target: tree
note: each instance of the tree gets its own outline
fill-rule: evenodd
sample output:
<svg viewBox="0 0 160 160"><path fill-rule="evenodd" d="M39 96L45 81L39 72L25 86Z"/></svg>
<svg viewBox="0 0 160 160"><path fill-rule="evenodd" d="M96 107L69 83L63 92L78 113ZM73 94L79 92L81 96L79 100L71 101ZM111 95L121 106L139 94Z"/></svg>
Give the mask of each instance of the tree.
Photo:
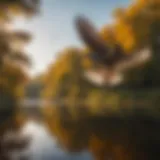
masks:
<svg viewBox="0 0 160 160"><path fill-rule="evenodd" d="M28 75L26 72L24 67L30 63L30 60L24 50L24 45L29 42L31 38L30 34L23 31L14 31L13 29L7 28L12 26L12 20L17 16L25 15L26 16L32 16L36 13L39 8L39 0L1 0L0 3L0 112L1 116L0 125L1 129L0 132L0 159L8 160L12 158L9 153L16 150L20 150L25 147L28 140L22 138L17 141L17 135L12 136L12 138L4 142L3 140L7 138L7 135L10 130L17 134L20 127L16 120L16 116L18 104L19 96L19 88L21 88L24 83L28 79Z"/></svg>

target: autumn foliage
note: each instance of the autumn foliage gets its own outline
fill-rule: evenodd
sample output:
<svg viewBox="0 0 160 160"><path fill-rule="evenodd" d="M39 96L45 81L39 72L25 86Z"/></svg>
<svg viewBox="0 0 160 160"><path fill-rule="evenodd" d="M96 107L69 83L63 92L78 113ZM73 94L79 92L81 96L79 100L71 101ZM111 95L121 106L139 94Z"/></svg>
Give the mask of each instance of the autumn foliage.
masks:
<svg viewBox="0 0 160 160"><path fill-rule="evenodd" d="M96 68L95 64L90 60L86 56L90 50L86 45L83 49L71 47L62 51L60 55L54 63L50 65L48 71L45 76L45 88L42 96L57 103L53 107L52 105L46 106L44 112L46 121L52 133L57 136L60 143L65 149L74 152L85 150L89 150L94 156L96 160L104 160L110 158L116 160L139 160L143 159L148 160L155 160L160 158L160 154L158 152L158 144L160 144L158 133L160 133L159 127L159 106L160 102L158 97L159 93L159 59L159 45L160 9L160 4L159 0L150 1L138 0L126 8L119 8L115 10L113 15L115 19L114 23L110 26L106 25L101 29L100 33L107 45L109 44L114 50L115 45L118 44L122 46L126 54L130 54L135 51L146 46L151 46L154 57L150 63L140 69L134 70L126 75L127 82L126 84L127 90L114 90L103 87L97 87L87 81L83 75L84 71L90 68Z"/></svg>
<svg viewBox="0 0 160 160"><path fill-rule="evenodd" d="M31 16L36 13L39 5L39 1L30 1L33 3L29 3L25 0L1 0L0 3L0 118L0 159L7 160L12 159L9 153L15 150L19 150L23 149L26 145L26 140L16 139L18 135L12 137L12 139L3 142L7 133L10 131L17 133L20 126L19 125L16 120L16 113L19 99L22 95L22 90L24 83L29 79L26 69L30 64L30 60L27 54L24 50L24 45L29 42L31 38L30 34L23 31L15 30L12 29L12 21L18 16Z"/></svg>

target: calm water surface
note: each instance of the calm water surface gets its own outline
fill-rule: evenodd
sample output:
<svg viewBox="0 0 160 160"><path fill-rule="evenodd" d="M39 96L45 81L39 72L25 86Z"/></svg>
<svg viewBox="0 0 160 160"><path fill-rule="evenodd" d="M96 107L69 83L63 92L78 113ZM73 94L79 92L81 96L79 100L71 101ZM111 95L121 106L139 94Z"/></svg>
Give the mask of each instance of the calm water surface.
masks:
<svg viewBox="0 0 160 160"><path fill-rule="evenodd" d="M25 152L22 154L27 154L25 155L29 156L29 160L91 160L93 159L91 155L87 152L72 154L67 153L57 146L56 139L50 134L45 126L41 123L39 123L33 120L29 120L25 125L22 130L22 134L26 135L31 137L31 141L29 146Z"/></svg>

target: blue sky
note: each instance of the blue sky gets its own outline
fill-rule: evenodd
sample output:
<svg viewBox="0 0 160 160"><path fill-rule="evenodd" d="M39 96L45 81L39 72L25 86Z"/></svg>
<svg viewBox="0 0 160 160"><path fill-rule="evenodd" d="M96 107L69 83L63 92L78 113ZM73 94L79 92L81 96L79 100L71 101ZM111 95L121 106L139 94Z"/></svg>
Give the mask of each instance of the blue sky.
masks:
<svg viewBox="0 0 160 160"><path fill-rule="evenodd" d="M108 23L112 23L112 12L114 8L119 7L124 7L131 3L131 0L42 0L41 10L41 14L37 16L30 20L18 19L15 24L16 28L22 28L29 31L33 35L33 39L27 48L29 54L33 60L34 65L31 71L31 74L35 75L35 74L46 70L47 66L56 59L56 54L61 50L66 47L73 46L82 46L81 42L78 37L75 30L73 21L75 16L79 14L85 15L91 19L99 28Z"/></svg>

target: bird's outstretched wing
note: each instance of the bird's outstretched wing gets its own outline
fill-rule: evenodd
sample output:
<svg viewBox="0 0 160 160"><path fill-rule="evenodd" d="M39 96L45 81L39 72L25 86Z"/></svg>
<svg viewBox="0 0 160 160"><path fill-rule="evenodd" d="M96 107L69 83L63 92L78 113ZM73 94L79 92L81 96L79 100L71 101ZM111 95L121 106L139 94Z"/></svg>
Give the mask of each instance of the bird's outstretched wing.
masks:
<svg viewBox="0 0 160 160"><path fill-rule="evenodd" d="M117 44L114 50L109 47L100 35L98 31L94 25L88 19L83 16L79 16L77 17L75 22L77 31L78 31L79 35L82 40L92 51L90 54L90 57L92 60L102 64L108 66L112 65L116 63L125 57L124 51L123 51L122 47Z"/></svg>
<svg viewBox="0 0 160 160"><path fill-rule="evenodd" d="M109 51L109 48L108 48L103 40L99 34L98 31L90 21L86 18L82 16L77 16L75 20L76 28L78 32L80 37L85 44L91 48L91 50L92 50L100 56L104 56L105 53L106 55Z"/></svg>
<svg viewBox="0 0 160 160"><path fill-rule="evenodd" d="M141 50L140 51L127 56L122 59L116 64L115 65L115 70L116 70L120 72L128 71L128 70L139 67L142 65L143 65L150 60L151 60L152 54L151 55L151 50L149 48L145 48Z"/></svg>

